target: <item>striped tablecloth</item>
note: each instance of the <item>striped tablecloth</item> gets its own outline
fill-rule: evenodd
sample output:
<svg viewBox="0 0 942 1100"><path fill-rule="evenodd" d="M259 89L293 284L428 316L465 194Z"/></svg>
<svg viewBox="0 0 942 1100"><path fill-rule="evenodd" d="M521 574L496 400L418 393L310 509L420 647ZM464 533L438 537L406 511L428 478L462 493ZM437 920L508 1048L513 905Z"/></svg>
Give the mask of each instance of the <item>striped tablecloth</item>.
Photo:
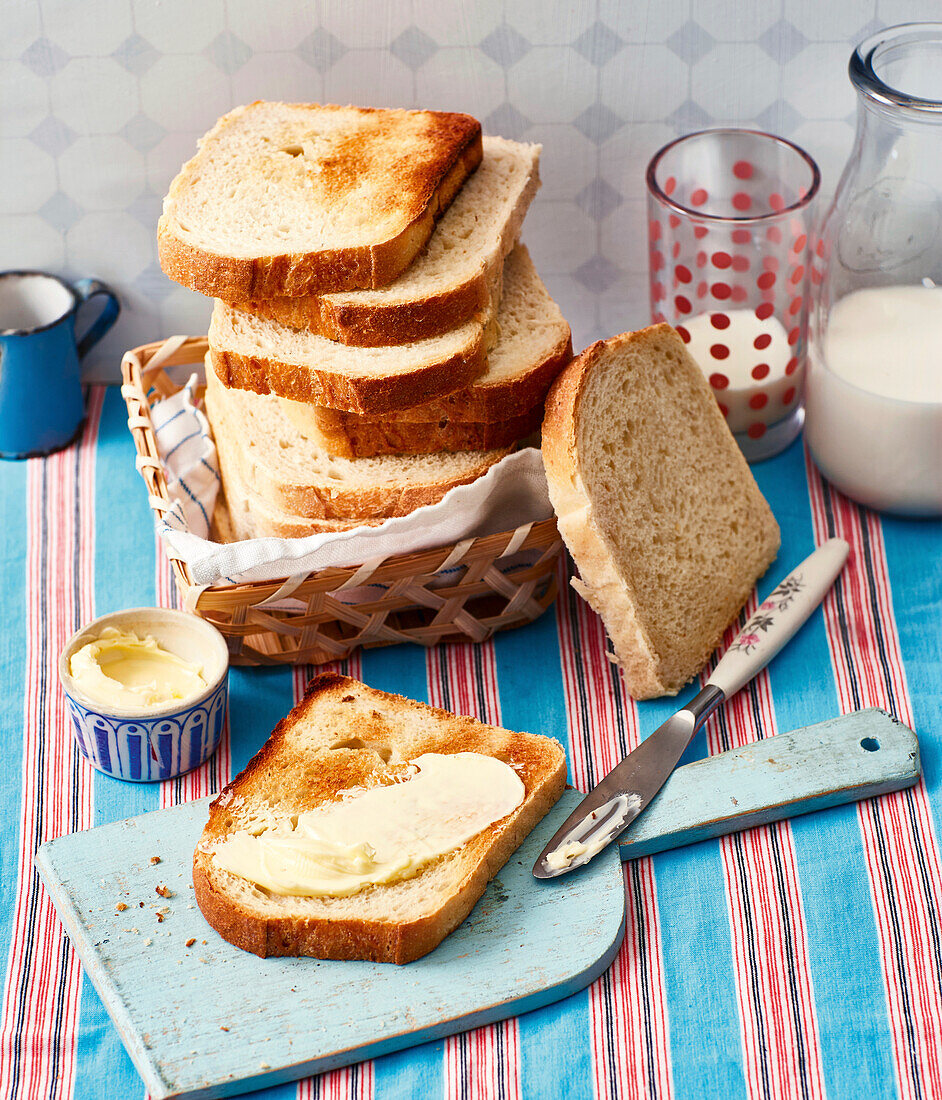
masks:
<svg viewBox="0 0 942 1100"><path fill-rule="evenodd" d="M711 722L689 752L699 757L861 707L884 706L920 734L926 782L911 791L656 856L627 866L628 924L624 947L610 971L583 994L518 1019L260 1094L268 1100L321 1097L716 1097L942 1097L942 860L940 852L942 705L942 524L880 519L830 491L797 445L754 471L783 528L779 575L833 533L851 542L851 563L823 609L767 671ZM94 616L119 608L175 602L168 566L157 547L116 389L91 392L89 420L81 444L46 460L1 464L3 630L0 636L0 691L4 755L0 769L2 1008L0 1024L0 1098L122 1098L143 1096L142 1085L33 872L33 855L41 840L208 794L241 767L303 688L308 670L233 670L230 738L204 769L158 787L120 784L93 772L74 751L55 667L59 650L72 631ZM670 701L636 705L624 695L596 617L566 588L556 607L536 623L485 645L375 650L350 659L343 668L370 683L511 727L554 734L567 744L572 782L591 785L674 708Z"/></svg>

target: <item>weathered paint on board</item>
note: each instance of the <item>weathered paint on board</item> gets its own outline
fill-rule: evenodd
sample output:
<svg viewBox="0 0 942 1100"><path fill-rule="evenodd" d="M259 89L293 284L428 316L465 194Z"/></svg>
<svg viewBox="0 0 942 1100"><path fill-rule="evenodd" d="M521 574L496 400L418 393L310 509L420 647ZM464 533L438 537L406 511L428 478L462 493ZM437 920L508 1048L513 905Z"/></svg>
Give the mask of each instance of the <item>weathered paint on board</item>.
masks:
<svg viewBox="0 0 942 1100"><path fill-rule="evenodd" d="M190 877L192 853L208 813L208 798L49 841L38 852L37 866L64 925L153 1098L226 1096L303 1077L534 1009L583 989L610 965L621 943L624 924L624 878L614 845L582 873L548 891L533 879L530 870L544 843L580 800L570 790L492 882L468 919L431 954L406 966L306 959L260 959L227 944L205 923L194 901ZM169 888L169 898L156 893L160 886Z"/></svg>

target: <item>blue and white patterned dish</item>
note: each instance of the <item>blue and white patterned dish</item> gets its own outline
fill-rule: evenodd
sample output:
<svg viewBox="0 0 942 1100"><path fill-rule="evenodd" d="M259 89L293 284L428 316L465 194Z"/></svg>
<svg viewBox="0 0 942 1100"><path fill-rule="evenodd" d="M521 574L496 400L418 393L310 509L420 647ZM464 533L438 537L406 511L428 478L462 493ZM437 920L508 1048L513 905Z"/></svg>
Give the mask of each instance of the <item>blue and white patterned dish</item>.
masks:
<svg viewBox="0 0 942 1100"><path fill-rule="evenodd" d="M219 744L226 721L228 698L228 651L222 635L208 622L185 612L151 608L138 608L109 614L91 622L69 640L60 657L60 678L65 692L74 735L80 750L91 765L108 775L128 781L141 782L166 780L196 768L211 756ZM88 642L98 638L106 626L155 637L159 645L200 666L208 685L206 691L188 703L175 702L157 710L107 709L82 694L69 672L71 655Z"/></svg>

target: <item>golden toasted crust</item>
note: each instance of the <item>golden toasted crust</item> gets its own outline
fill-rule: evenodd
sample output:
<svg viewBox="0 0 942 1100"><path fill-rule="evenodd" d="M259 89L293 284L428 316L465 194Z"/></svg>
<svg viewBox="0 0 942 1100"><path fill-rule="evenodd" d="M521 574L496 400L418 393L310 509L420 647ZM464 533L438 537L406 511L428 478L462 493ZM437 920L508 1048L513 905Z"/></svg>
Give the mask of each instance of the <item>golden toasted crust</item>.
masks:
<svg viewBox="0 0 942 1100"><path fill-rule="evenodd" d="M480 124L468 115L443 112L414 112L343 108L333 105L284 105L290 108L308 107L314 120L317 112L357 111L360 116L380 119L367 138L362 132L352 132L348 141L332 148L330 158L319 163L317 201L325 205L342 200L365 172L383 186L374 201L385 213L395 204L399 231L376 243L346 245L309 252L234 256L192 243L180 229L174 209L187 188L200 187L209 149L226 139L228 129L241 123L252 109L278 107L260 101L225 115L200 142L200 151L183 168L171 185L158 226L158 251L161 268L171 278L192 289L231 302L285 295L292 296L386 286L405 270L428 239L436 222L483 157ZM414 157L402 157L397 150L397 129L404 117L428 120L421 146Z"/></svg>
<svg viewBox="0 0 942 1100"><path fill-rule="evenodd" d="M424 402L430 394L440 395L468 385L486 370L487 361L483 337L466 351L459 352L439 361L396 374L351 376L313 367L302 367L273 358L258 358L211 346L210 353L213 369L225 386L278 396L355 413L378 414Z"/></svg>
<svg viewBox="0 0 942 1100"><path fill-rule="evenodd" d="M483 270L476 279L417 301L397 303L394 307L381 308L349 302L337 303L329 296L277 297L232 303L234 307L297 329L309 329L332 340L352 346L375 347L405 344L436 336L460 326L488 307L490 298L487 279Z"/></svg>
<svg viewBox="0 0 942 1100"><path fill-rule="evenodd" d="M350 440L377 429L403 430L412 425L445 422L451 425L466 424L498 424L514 418L529 417L534 409L541 408L551 385L560 372L572 359L571 339L567 333L560 340L552 354L529 371L489 384L473 384L423 403L391 409L380 419L370 414L362 415L316 403L312 404L312 414L320 431L331 439L346 435Z"/></svg>
<svg viewBox="0 0 942 1100"><path fill-rule="evenodd" d="M196 899L207 921L229 942L263 957L303 955L331 959L358 959L404 964L429 952L467 916L491 879L562 793L565 783L565 758L560 744L549 738L499 729L395 695L381 692L339 674L325 672L312 680L302 701L275 729L261 750L211 804L209 818L194 856L193 877ZM395 744L394 717L418 716L436 732L409 746L410 755L426 752L484 751L513 765L525 785L525 801L518 810L492 825L444 860L456 861L461 871L448 895L436 896L434 905L406 919L385 919L381 916L344 914L267 916L244 906L226 886L232 877L213 866L211 847L233 826L229 809L234 799L253 800L274 774L284 783L279 797L292 812L334 800L350 787L375 785L388 771L370 749L315 753L288 773L278 765L292 756L285 743L296 724L310 719L325 702L335 708L348 702L356 713L356 739L368 745L372 736ZM367 887L371 897L381 897L396 886Z"/></svg>
<svg viewBox="0 0 942 1100"><path fill-rule="evenodd" d="M296 365L271 358L263 359L213 347L210 351L214 371L226 387L250 390L263 395L270 394L350 412L377 414L423 402L429 393L446 394L455 384L467 386L487 368L483 339L468 354L458 353L439 362L394 375L353 377L316 368L299 369Z"/></svg>
<svg viewBox="0 0 942 1100"><path fill-rule="evenodd" d="M544 415L541 402L524 415L490 423L462 422L443 417L434 423L400 421L393 417L372 419L351 414L339 414L346 418L342 426L336 426L336 421L328 421L327 430L322 430L320 418L307 415L312 406L297 406L297 417L292 407L285 412L302 432L310 432L332 455L348 458L403 454L425 454L441 452L482 451L507 448L539 430Z"/></svg>
<svg viewBox="0 0 942 1100"><path fill-rule="evenodd" d="M337 342L355 346L385 346L405 344L444 334L471 319L477 313L494 308L500 295L501 266L518 237L523 218L539 186L538 149L493 137L483 138L484 160L467 182L432 235L424 251L397 280L381 291L354 291L296 297L281 296L231 304L238 308L297 329L307 329Z"/></svg>

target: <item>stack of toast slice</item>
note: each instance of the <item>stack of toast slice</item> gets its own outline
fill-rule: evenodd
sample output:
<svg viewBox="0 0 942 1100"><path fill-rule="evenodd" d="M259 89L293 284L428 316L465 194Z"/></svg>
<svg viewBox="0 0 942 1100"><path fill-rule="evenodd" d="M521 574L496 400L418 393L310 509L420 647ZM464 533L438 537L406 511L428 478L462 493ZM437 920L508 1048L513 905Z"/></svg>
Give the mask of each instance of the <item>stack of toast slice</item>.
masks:
<svg viewBox="0 0 942 1100"><path fill-rule="evenodd" d="M540 427L548 387L571 358L570 330L518 239L523 219L538 187L539 147L482 135L477 121L461 114L259 102L233 111L218 122L171 185L157 233L162 267L173 279L216 298L209 334L207 409L219 453L228 512L219 537L294 536L374 524L438 500L452 487L476 479Z"/></svg>

